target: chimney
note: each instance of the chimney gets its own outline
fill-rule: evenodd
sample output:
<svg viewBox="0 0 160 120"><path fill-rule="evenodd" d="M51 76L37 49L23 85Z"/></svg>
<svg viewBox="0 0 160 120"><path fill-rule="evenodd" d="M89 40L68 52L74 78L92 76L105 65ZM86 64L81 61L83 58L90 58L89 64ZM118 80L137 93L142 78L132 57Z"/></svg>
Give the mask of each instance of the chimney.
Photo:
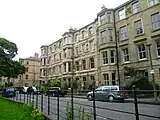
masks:
<svg viewBox="0 0 160 120"><path fill-rule="evenodd" d="M36 58L40 57L39 56L38 53L35 53L34 56Z"/></svg>

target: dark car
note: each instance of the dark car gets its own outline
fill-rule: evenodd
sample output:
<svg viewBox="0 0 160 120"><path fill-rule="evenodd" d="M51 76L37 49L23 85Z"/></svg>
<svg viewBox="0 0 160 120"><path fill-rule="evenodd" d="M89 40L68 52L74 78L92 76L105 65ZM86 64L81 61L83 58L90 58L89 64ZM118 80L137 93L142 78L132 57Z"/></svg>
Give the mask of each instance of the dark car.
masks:
<svg viewBox="0 0 160 120"><path fill-rule="evenodd" d="M5 88L7 89L3 89L2 94L3 97L15 97L16 95L16 90L13 88Z"/></svg>
<svg viewBox="0 0 160 120"><path fill-rule="evenodd" d="M67 94L67 90L64 90L59 87L52 87L48 89L45 93L45 95L49 96L47 95L51 96L55 96L54 97L58 96L59 93L59 96L65 96Z"/></svg>

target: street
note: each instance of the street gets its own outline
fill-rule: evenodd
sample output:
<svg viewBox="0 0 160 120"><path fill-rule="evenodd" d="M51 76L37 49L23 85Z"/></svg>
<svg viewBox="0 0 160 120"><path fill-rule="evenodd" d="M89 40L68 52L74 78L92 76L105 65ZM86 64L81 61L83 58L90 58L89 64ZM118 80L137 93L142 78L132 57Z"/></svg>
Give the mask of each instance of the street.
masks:
<svg viewBox="0 0 160 120"><path fill-rule="evenodd" d="M130 103L112 102L114 103L106 102L96 101L96 106L97 120L135 120L134 109L134 103ZM159 117L159 118L155 118L140 116L140 120L160 120L160 109L160 105L153 105L143 104L139 104L138 106L139 114L141 114ZM92 111L93 114L93 112L92 101L88 101L87 99L74 98L74 110L75 120L78 119L79 108L80 106L84 107L86 113L87 112ZM71 98L67 97L60 97L59 100L59 108L60 120L65 120L66 114L67 102L71 103ZM53 119L57 118L56 113L57 115L57 97L50 97L50 117L55 118ZM43 96L43 112L47 114L48 108L48 98L47 96ZM41 109L41 97L42 96L38 95L38 107L40 111ZM31 96L31 101L34 101L34 105L36 105L36 96ZM21 101L24 101L24 95L21 95ZM117 112L117 110L123 111L128 113ZM25 97L25 102L27 102L27 94ZM28 103L29 101L30 97L28 94ZM20 98L20 96L18 96L18 101Z"/></svg>

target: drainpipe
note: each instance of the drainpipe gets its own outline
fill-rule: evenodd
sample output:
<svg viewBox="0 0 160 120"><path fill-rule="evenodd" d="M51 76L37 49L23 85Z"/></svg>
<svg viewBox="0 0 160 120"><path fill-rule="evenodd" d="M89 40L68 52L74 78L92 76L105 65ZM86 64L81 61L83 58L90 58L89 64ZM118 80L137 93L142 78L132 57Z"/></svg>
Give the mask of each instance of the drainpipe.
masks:
<svg viewBox="0 0 160 120"><path fill-rule="evenodd" d="M118 76L118 85L120 86L121 85L120 82L120 78L119 65L119 55L118 46L118 42L117 31L116 33L117 29L116 31L116 25L115 14L115 10L113 11L114 21L114 28L115 32L114 30L115 36L116 50L116 57L117 55L116 59L116 63Z"/></svg>

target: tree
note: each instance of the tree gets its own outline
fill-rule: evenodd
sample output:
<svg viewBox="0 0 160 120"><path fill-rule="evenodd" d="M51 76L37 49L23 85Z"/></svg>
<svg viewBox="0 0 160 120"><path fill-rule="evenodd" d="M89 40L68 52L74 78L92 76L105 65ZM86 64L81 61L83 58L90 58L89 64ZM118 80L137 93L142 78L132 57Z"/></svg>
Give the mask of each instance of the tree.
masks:
<svg viewBox="0 0 160 120"><path fill-rule="evenodd" d="M61 81L59 80L52 80L51 83L51 87L60 87L61 85Z"/></svg>
<svg viewBox="0 0 160 120"><path fill-rule="evenodd" d="M9 41L3 38L0 38L0 77L4 76L5 77L11 78L11 77L15 78L16 77L20 74L23 74L25 72L25 68L22 64L17 61L11 60L17 55L18 49L15 43Z"/></svg>
<svg viewBox="0 0 160 120"><path fill-rule="evenodd" d="M76 80L74 80L72 84L73 89L77 90L78 88L78 84Z"/></svg>

